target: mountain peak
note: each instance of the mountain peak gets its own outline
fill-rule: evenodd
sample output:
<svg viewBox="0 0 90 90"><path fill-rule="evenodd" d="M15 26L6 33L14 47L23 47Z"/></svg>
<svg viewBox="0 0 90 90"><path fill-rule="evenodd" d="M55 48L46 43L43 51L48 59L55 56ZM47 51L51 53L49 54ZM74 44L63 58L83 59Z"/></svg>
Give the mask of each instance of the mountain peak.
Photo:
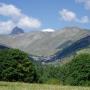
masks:
<svg viewBox="0 0 90 90"><path fill-rule="evenodd" d="M19 34L24 33L24 30L16 26L17 27L14 27L11 33L11 35Z"/></svg>

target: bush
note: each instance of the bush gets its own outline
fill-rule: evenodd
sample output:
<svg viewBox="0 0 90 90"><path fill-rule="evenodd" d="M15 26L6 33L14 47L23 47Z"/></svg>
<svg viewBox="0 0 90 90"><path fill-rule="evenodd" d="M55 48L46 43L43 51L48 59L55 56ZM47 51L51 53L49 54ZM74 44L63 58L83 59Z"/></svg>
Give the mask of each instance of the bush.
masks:
<svg viewBox="0 0 90 90"><path fill-rule="evenodd" d="M62 67L62 75L61 80L62 80L64 84L75 85L86 85L90 86L90 54L82 54L75 56L72 61Z"/></svg>
<svg viewBox="0 0 90 90"><path fill-rule="evenodd" d="M25 53L17 49L7 49L3 50L0 50L0 80L7 81L16 81L31 82L36 82L37 78L37 76L34 65L32 65L34 64L30 61L33 60L28 58L28 54Z"/></svg>

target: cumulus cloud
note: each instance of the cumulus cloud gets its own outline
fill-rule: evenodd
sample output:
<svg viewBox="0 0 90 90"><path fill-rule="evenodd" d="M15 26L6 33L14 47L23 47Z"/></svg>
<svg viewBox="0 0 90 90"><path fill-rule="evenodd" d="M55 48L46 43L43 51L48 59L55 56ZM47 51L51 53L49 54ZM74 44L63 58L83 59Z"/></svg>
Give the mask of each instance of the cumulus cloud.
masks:
<svg viewBox="0 0 90 90"><path fill-rule="evenodd" d="M21 10L16 7L15 6L10 4L8 5L9 4L0 3L0 15L4 16L2 15L7 16L14 17L18 17L22 15Z"/></svg>
<svg viewBox="0 0 90 90"><path fill-rule="evenodd" d="M0 20L0 34L7 34L11 32L11 30L15 27L15 23L14 25L13 21L9 20L11 21L4 21L6 22L2 21L2 23Z"/></svg>
<svg viewBox="0 0 90 90"><path fill-rule="evenodd" d="M46 28L48 29L43 29L42 32L55 32L55 30L50 28Z"/></svg>
<svg viewBox="0 0 90 90"><path fill-rule="evenodd" d="M90 21L88 16L83 16L80 21L82 23L89 23Z"/></svg>
<svg viewBox="0 0 90 90"><path fill-rule="evenodd" d="M10 18L10 20L6 21L0 21L0 26L1 24L0 28L0 32L2 32L6 31L6 33L10 31L12 28L12 26L17 26L24 29L28 29L28 30L32 28L38 28L42 25L41 24L40 20L37 19L30 16L30 17L26 15L23 13L22 14L22 10L11 4L8 4L0 3L0 16L5 16ZM9 25L9 28L4 29L6 28L2 26L6 26L4 25Z"/></svg>
<svg viewBox="0 0 90 90"><path fill-rule="evenodd" d="M90 0L76 0L77 3L82 3L85 7L86 9L90 10Z"/></svg>
<svg viewBox="0 0 90 90"><path fill-rule="evenodd" d="M67 9L61 9L63 10L59 11L60 17L62 20L70 22L75 21L73 22L81 23L85 23L83 24L88 23L90 22L90 20L88 16L83 16L79 18L78 17L76 13Z"/></svg>
<svg viewBox="0 0 90 90"><path fill-rule="evenodd" d="M20 19L17 25L18 26L22 28L39 28L41 26L41 22L37 19L28 17L29 16L24 16L21 18Z"/></svg>
<svg viewBox="0 0 90 90"><path fill-rule="evenodd" d="M67 9L62 9L64 10L59 11L59 13L62 19L66 21L72 21L76 20L76 14L73 12Z"/></svg>

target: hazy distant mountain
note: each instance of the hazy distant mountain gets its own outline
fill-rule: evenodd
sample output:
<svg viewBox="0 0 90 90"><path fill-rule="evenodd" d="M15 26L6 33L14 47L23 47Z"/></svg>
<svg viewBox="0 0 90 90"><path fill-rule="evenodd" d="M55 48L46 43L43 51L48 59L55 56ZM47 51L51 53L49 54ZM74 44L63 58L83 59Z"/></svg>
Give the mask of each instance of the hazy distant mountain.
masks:
<svg viewBox="0 0 90 90"><path fill-rule="evenodd" d="M26 52L30 54L39 56L43 56L58 55L56 56L60 58L61 56L62 58L61 54L65 54L66 55L65 53L72 53L77 50L81 48L79 47L84 48L86 48L90 43L90 41L88 44L88 40L87 40L90 35L90 31L88 30L81 29L76 27L67 27L69 28L60 29L62 30L57 30L54 32L40 32L42 31L32 32L26 33L15 35L0 35L0 43L5 44L3 45L8 45L8 46L13 48L17 48ZM86 43L85 46L81 46L85 43ZM67 52L64 51L66 50ZM79 48L76 48L77 47Z"/></svg>
<svg viewBox="0 0 90 90"><path fill-rule="evenodd" d="M18 27L16 27L12 30L11 35L14 35L24 33L24 30Z"/></svg>

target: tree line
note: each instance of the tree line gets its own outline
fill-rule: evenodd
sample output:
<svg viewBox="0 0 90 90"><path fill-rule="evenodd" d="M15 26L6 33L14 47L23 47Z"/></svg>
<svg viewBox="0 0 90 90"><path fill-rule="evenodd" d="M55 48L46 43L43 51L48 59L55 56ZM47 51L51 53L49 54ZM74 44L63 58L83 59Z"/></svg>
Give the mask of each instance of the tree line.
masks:
<svg viewBox="0 0 90 90"><path fill-rule="evenodd" d="M47 64L43 65L41 64L42 63L36 62L31 58L30 58L28 54L24 52L17 49L2 49L4 50L0 50L0 81L9 81L13 82L17 81L21 82L38 83L56 84L71 85L83 85L90 86L90 54L81 54L77 55L69 62L61 66L59 65L55 65Z"/></svg>

